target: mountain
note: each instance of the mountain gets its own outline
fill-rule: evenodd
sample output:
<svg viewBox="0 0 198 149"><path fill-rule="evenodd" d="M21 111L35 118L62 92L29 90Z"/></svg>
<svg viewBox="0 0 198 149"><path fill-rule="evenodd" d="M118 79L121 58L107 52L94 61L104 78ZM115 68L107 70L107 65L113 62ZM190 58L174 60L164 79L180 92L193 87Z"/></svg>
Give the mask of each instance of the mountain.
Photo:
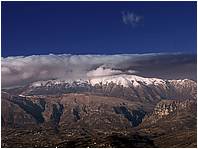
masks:
<svg viewBox="0 0 198 149"><path fill-rule="evenodd" d="M17 94L15 89L15 91L11 90L10 94L14 93L18 95L20 94L25 96L38 95L60 95L64 93L84 93L88 92L92 94L97 95L115 97L121 98L134 101L149 102L157 102L162 99L177 99L175 98L184 99L196 99L196 82L188 79L182 80L165 80L154 78L145 78L133 75L115 75L113 76L99 77L91 78L88 80L81 80L70 82L72 81L58 80L53 80L41 81L35 82L21 89L19 89Z"/></svg>
<svg viewBox="0 0 198 149"><path fill-rule="evenodd" d="M196 147L196 82L188 79L182 80L164 80L156 78L147 78L131 75L116 75L114 76L97 77L86 80L67 81L65 80L54 80L38 81L22 87L7 89L2 89L2 147ZM169 139L169 136L173 138L180 138L178 139Z"/></svg>
<svg viewBox="0 0 198 149"><path fill-rule="evenodd" d="M154 142L157 146L164 147L164 148L172 146L173 147L195 147L196 145L197 135L196 131L197 123L196 125L197 117L197 112L196 114L197 105L196 101L190 100L181 101L177 100L162 100L157 104L152 113L148 116L144 117L143 121L142 122L139 126L142 133L143 132L149 134L154 137L153 138Z"/></svg>

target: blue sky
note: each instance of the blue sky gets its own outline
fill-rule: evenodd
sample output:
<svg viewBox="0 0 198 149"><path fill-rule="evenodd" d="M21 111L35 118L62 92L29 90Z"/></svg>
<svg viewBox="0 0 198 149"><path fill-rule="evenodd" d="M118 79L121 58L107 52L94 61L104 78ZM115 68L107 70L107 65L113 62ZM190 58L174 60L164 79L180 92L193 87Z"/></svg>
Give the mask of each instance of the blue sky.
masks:
<svg viewBox="0 0 198 149"><path fill-rule="evenodd" d="M2 57L21 55L28 55L47 54L51 53L58 54L66 53L75 54L121 54L126 53L130 54L139 53L179 52L190 53L196 53L196 37L197 33L196 14L196 2L1 2L2 12Z"/></svg>

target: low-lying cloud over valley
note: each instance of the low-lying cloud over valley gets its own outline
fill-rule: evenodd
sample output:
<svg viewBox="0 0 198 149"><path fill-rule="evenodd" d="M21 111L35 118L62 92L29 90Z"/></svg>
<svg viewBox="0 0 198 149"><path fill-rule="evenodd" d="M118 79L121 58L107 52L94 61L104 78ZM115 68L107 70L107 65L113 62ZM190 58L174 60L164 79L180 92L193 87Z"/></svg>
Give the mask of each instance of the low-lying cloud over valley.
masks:
<svg viewBox="0 0 198 149"><path fill-rule="evenodd" d="M196 55L190 54L175 53L171 54L159 53L152 53L150 54L129 54L107 55L72 55L68 54L56 55L52 54L48 55L42 55L22 56L2 58L1 63L2 83L2 87L12 87L21 85L25 85L32 82L41 80L56 79L72 80L81 79L88 79L94 77L107 76L111 75L124 74L130 74L147 77L153 77L167 79L182 79L186 78L196 80Z"/></svg>

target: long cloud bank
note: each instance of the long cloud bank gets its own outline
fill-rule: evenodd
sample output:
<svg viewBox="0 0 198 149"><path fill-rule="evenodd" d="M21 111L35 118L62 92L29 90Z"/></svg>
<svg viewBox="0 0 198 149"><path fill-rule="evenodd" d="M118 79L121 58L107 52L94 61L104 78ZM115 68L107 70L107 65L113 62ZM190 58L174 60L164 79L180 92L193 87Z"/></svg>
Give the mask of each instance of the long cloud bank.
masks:
<svg viewBox="0 0 198 149"><path fill-rule="evenodd" d="M68 54L56 55L51 54L49 55L34 55L25 57L23 56L12 57L2 58L1 63L1 71L2 77L1 81L2 83L2 87L12 87L21 85L25 85L32 82L41 80L56 79L72 80L81 79L86 79L94 77L105 76L120 74L131 74L143 76L148 77L154 77L168 79L182 79L186 78L196 80L196 55L190 54L175 53L171 54L157 53L153 53L149 54L131 54L109 55L72 55Z"/></svg>

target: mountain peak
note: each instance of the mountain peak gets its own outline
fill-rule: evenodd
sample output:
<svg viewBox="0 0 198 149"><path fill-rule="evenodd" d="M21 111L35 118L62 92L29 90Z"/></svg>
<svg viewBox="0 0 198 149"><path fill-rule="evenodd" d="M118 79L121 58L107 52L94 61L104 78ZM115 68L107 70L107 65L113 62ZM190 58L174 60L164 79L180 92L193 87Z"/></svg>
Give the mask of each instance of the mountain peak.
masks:
<svg viewBox="0 0 198 149"><path fill-rule="evenodd" d="M155 78L146 78L134 75L130 75L123 74L119 75L107 76L102 77L98 77L92 78L89 80L92 85L99 84L97 83L107 84L112 82L117 84L118 85L123 85L124 87L128 87L132 86L136 87L140 85L141 84L149 85L152 84L161 84L165 83L165 81L161 79Z"/></svg>
<svg viewBox="0 0 198 149"><path fill-rule="evenodd" d="M107 84L112 83L119 85L121 85L124 87L132 87L130 86L137 87L143 85L147 86L148 85L165 85L167 81L171 81L171 82L179 84L189 82L189 79L177 80L168 80L156 78L148 78L135 75L121 74L117 75L103 76L92 77L87 78L89 79L80 79L73 81L75 80L54 80L38 81L31 84L32 87L47 86L51 86L65 84L71 85L73 84L77 85L84 84L89 84L93 86L97 84L101 84L103 85ZM190 82L195 82L191 80L190 80Z"/></svg>

